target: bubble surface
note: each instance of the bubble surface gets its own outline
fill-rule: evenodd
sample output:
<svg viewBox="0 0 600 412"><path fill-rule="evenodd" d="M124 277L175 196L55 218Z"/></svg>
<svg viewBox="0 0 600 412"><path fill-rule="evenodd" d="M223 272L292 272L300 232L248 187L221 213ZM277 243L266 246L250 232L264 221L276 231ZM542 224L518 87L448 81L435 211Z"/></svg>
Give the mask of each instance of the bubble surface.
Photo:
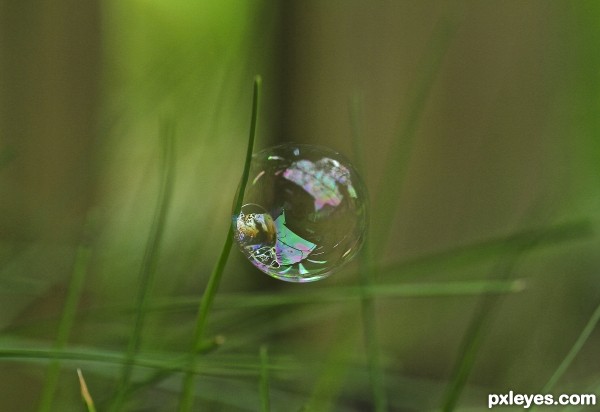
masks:
<svg viewBox="0 0 600 412"><path fill-rule="evenodd" d="M281 280L293 282L309 282L324 278L353 258L363 244L367 223L367 194L362 180L348 160L333 150L318 146L295 144L286 144L265 149L253 155L249 176L240 213L232 217L234 238L240 249L255 267L269 275Z"/></svg>

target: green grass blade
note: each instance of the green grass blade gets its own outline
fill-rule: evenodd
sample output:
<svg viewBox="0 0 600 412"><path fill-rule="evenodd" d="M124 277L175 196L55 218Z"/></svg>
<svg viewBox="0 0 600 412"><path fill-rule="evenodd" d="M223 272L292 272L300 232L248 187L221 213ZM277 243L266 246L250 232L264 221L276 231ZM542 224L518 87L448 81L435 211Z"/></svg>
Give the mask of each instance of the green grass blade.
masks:
<svg viewBox="0 0 600 412"><path fill-rule="evenodd" d="M86 276L88 265L91 255L91 247L83 241L78 248L76 253L72 276L69 285L66 299L59 324L54 348L58 350L63 349L66 345L74 323ZM51 410L52 405L57 387L60 370L60 363L56 360L49 364L46 372L46 376L38 409L38 411L46 412ZM89 220L86 224L85 231L89 230Z"/></svg>
<svg viewBox="0 0 600 412"><path fill-rule="evenodd" d="M233 230L229 224L226 240L216 265L210 277L200 303L192 346L190 356L190 361L193 366L196 361L196 353L198 348L201 344L203 338L208 316L213 304L233 242ZM247 149L244 168L237 196L235 200L234 215L238 215L242 207L243 197L249 174L255 138L258 115L259 95L262 80L259 75L254 78L251 122ZM190 372L184 377L180 401L179 410L181 412L191 411L193 406L194 394L194 377Z"/></svg>
<svg viewBox="0 0 600 412"><path fill-rule="evenodd" d="M136 299L136 312L133 331L126 352L127 359L132 359L139 349L145 319L154 280L162 237L164 230L170 201L173 188L175 167L174 154L174 124L166 123L161 127L160 136L162 141L161 160L161 180L155 212L147 242L144 256L140 270L138 291ZM126 362L122 370L116 394L110 407L110 411L119 411L125 399L132 372L132 362Z"/></svg>
<svg viewBox="0 0 600 412"><path fill-rule="evenodd" d="M92 398L87 387L87 385L80 369L77 369L77 372L80 384L82 398L83 398L84 402L87 406L88 412L96 412L96 409Z"/></svg>
<svg viewBox="0 0 600 412"><path fill-rule="evenodd" d="M157 384L171 376L172 372L168 370L156 370L154 373L134 384L130 385L127 392L126 397L132 395L139 390L149 386ZM202 354L214 351L224 343L224 336L218 335L209 340L204 340L202 345L197 349L197 354ZM197 298L191 303L190 307L197 307Z"/></svg>
<svg viewBox="0 0 600 412"><path fill-rule="evenodd" d="M373 296L367 292L373 287L373 280L379 265L374 264L373 255L369 236L368 235L359 258L361 315L363 326L363 333L369 371L371 389L376 412L385 412L388 408L387 396L385 391L384 374L381 364L380 347L377 333L375 301ZM364 149L362 145L362 130L360 124L362 109L360 98L355 97L351 109L351 120L353 132L352 137L354 155L357 166L361 171L365 171L363 155Z"/></svg>
<svg viewBox="0 0 600 412"><path fill-rule="evenodd" d="M590 220L583 219L520 232L434 253L400 262L381 268L379 275L380 281L369 291L376 297L424 297L447 296L478 293L476 289L480 288L480 293L498 293L520 291L523 287L523 281L516 281L518 284L490 284L486 285L490 280L475 281L471 284L459 282L445 282L406 284L399 285L394 282L387 284L380 280L387 279L409 278L415 275L431 274L437 271L446 272L492 259L505 258L519 247L534 251L563 244L567 242L589 238L594 232ZM261 306L270 305L273 301L278 304L319 303L334 301L355 300L358 292L356 288L342 288L330 289L322 289L322 294L310 295L281 294L239 295L220 295L215 302L215 308L222 309L245 307L247 305ZM197 307L197 298L179 298L154 301L148 310L155 311L183 311ZM113 316L133 310L127 307L113 307L89 309L85 312L93 316ZM15 332L28 327L35 327L36 323L52 320L53 316L49 314L34 321L26 322L6 328L5 332Z"/></svg>
<svg viewBox="0 0 600 412"><path fill-rule="evenodd" d="M388 241L393 220L405 181L406 172L420 121L424 111L432 89L441 67L444 58L457 30L460 19L453 15L447 14L439 19L428 42L418 70L420 75L416 82L416 89L405 118L396 138L388 150L388 155L385 161L383 176L395 176L395 179L383 179L378 191L380 205L387 205L381 208L378 220L381 224L375 228L379 241L373 245L373 251L381 251ZM387 186L393 181L393 187Z"/></svg>
<svg viewBox="0 0 600 412"><path fill-rule="evenodd" d="M479 281L458 281L427 283L403 284L377 284L361 287L332 287L310 293L296 293L237 295L224 295L218 298L215 306L221 309L237 309L257 307L272 307L278 305L318 304L333 303L352 303L360 300L378 298L417 298L467 296L478 296L484 294L499 294L521 292L524 288L524 280L481 280Z"/></svg>
<svg viewBox="0 0 600 412"><path fill-rule="evenodd" d="M337 396L344 385L344 379L350 368L350 362L347 360L352 357L350 352L355 344L357 332L358 323L354 323L355 327L348 328L347 323L340 317L336 333L336 339L333 340L328 356L323 366L321 374L316 381L310 398L302 410L308 412L321 412L334 410L334 402ZM342 316L348 318L348 314L342 314Z"/></svg>
<svg viewBox="0 0 600 412"><path fill-rule="evenodd" d="M567 370L590 336L600 321L600 306L598 306L593 313L590 319L568 353L552 376L540 392L542 393L549 393Z"/></svg>
<svg viewBox="0 0 600 412"><path fill-rule="evenodd" d="M243 327L225 324L221 320L221 326L228 329L236 329L236 336L227 337L227 350L257 345L274 334L286 332L330 318L342 312L351 310L360 300L362 291L357 287L350 288L330 288L318 293L274 294L276 293L219 295L215 300L214 310L221 310L223 315L231 313L230 319L235 320L240 310L253 311L257 314L248 322L244 322ZM443 282L403 285L378 285L367 292L375 296L394 299L405 298L444 298L478 296L488 293L517 293L524 289L525 280L515 280L510 282L498 281ZM160 313L190 311L197 306L197 298L187 298L185 299L166 299L162 302L155 302L152 308ZM285 308L277 318L261 316L262 310L268 310L276 307ZM123 309L109 313L107 309L101 309L88 316L102 315L103 317L122 316ZM316 310L315 305L328 304L328 311ZM160 377L149 377L149 383L160 381ZM162 373L163 377L167 377L169 373Z"/></svg>
<svg viewBox="0 0 600 412"><path fill-rule="evenodd" d="M360 263L361 276L360 277L361 285L360 292L361 310L363 322L363 330L369 368L370 380L374 403L376 412L384 412L388 410L387 396L385 391L384 376L384 372L381 363L381 359L379 341L377 333L375 300L373 295L368 292L372 289L372 280L375 272L369 268L372 254L367 242L363 251Z"/></svg>
<svg viewBox="0 0 600 412"><path fill-rule="evenodd" d="M362 253L360 268L360 278L362 287L368 287L378 271L375 252L382 250L389 235L390 225L398 204L411 151L419 122L438 72L457 25L455 21L445 16L438 20L419 71L423 75L417 82L417 89L405 121L389 152L385 163L384 176L400 176L394 180L394 190L387 190L388 181L384 179L382 186L377 193L385 200L378 203L388 206L380 210L381 215L378 220L382 224L376 228L378 243L371 245L367 240ZM377 338L375 303L370 297L364 296L361 300L362 317L364 326L365 341L375 408L377 412L387 411L388 407L380 361L379 346ZM352 117L353 121L353 147L355 151L355 157L359 159L361 139L360 135L359 116L360 102L357 98L353 107Z"/></svg>
<svg viewBox="0 0 600 412"><path fill-rule="evenodd" d="M463 339L455 367L451 376L443 401L442 411L446 412L450 412L454 410L463 391L471 371L475 363L476 358L485 336L492 322L495 311L499 302L500 297L491 297L489 298L484 298L479 306L476 310ZM498 272L501 276L509 277L517 261L516 254L513 258L502 263L492 272Z"/></svg>
<svg viewBox="0 0 600 412"><path fill-rule="evenodd" d="M450 412L454 410L463 391L475 362L477 355L492 321L500 302L501 296L492 296L483 298L473 317L463 338L459 354L443 399L442 408L443 412ZM527 241L513 243L508 250L510 255L498 263L490 275L497 279L509 280L512 276L515 268L522 255L531 250L543 240L542 233L537 233L538 237L532 236Z"/></svg>
<svg viewBox="0 0 600 412"><path fill-rule="evenodd" d="M570 241L588 238L595 234L590 219L581 219L553 225L537 229L524 230L507 236L502 236L463 246L457 247L400 262L381 268L380 273L381 278L395 278L399 276L418 275L430 272L436 268L442 268L446 273L450 269L460 268L472 264L498 258L507 257L513 253L515 249L527 248L531 250L560 244Z"/></svg>
<svg viewBox="0 0 600 412"><path fill-rule="evenodd" d="M268 353L266 345L262 345L260 349L260 353L261 365L260 374L259 389L261 401L261 412L269 412L271 408L270 407L269 381L268 364Z"/></svg>
<svg viewBox="0 0 600 412"><path fill-rule="evenodd" d="M569 367L588 339L600 321L600 304L595 310L579 336L565 357L551 377L541 390L540 392L545 394L550 393ZM533 406L529 409L534 412L535 406ZM591 391L588 393L596 393L597 391ZM573 409L571 408L566 408L565 410Z"/></svg>
<svg viewBox="0 0 600 412"><path fill-rule="evenodd" d="M192 366L188 362L189 358L178 353L163 352L150 355L137 355L132 359L128 359L125 354L116 351L98 350L97 348L81 349L66 348L62 350L58 350L51 348L24 348L27 344L23 342L18 342L12 346L0 347L0 359L4 361L37 361L46 363L54 360L98 363L102 365L115 365L122 366L128 363L138 367L164 371L188 373L197 375L238 376L256 376L256 372L260 367L260 363L256 360L256 356L244 355L225 355L218 357L206 357ZM286 358L275 359L271 358L270 370L288 371L300 367Z"/></svg>

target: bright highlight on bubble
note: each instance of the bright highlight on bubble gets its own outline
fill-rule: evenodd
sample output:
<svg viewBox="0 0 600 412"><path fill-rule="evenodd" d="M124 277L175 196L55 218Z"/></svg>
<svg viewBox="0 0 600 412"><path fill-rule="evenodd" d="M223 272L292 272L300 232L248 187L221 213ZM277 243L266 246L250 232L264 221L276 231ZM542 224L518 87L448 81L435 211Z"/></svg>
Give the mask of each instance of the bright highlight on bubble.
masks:
<svg viewBox="0 0 600 412"><path fill-rule="evenodd" d="M347 159L332 150L317 146L294 144L286 144L266 149L253 155L247 187L243 195L244 203L239 214L232 219L235 240L242 251L254 266L269 275L281 280L293 282L309 282L324 278L353 258L363 243L367 222L367 195L363 182Z"/></svg>

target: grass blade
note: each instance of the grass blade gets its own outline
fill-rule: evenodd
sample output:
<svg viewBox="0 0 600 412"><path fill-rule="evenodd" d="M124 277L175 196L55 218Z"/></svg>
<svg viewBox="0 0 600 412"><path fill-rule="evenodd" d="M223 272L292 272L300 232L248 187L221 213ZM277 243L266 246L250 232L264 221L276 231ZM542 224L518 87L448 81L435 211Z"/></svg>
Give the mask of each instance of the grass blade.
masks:
<svg viewBox="0 0 600 412"><path fill-rule="evenodd" d="M229 225L226 240L216 265L210 277L200 303L195 330L190 356L190 361L191 365L195 365L197 348L201 345L208 316L213 304L233 242L233 234L231 226ZM235 201L234 215L239 214L242 206L244 192L247 183L255 138L258 113L259 93L262 80L259 75L254 78L251 122L247 149L244 168L237 197ZM194 394L194 378L193 374L187 373L184 378L180 401L179 410L181 412L191 411L193 406Z"/></svg>
<svg viewBox="0 0 600 412"><path fill-rule="evenodd" d="M268 353L266 345L262 345L260 349L261 368L260 372L260 376L259 389L261 401L261 412L270 412L269 380L268 371Z"/></svg>
<svg viewBox="0 0 600 412"><path fill-rule="evenodd" d="M301 411L310 412L318 412L335 410L335 400L343 386L346 376L351 365L348 359L352 359L351 349L356 341L358 322L349 328L346 322L340 317L336 333L336 339L333 341L332 346L322 368L322 372L316 380L312 393L309 400ZM341 316L348 317L348 313Z"/></svg>
<svg viewBox="0 0 600 412"><path fill-rule="evenodd" d="M539 393L550 393L569 367L588 339L600 321L600 304L595 310L579 336L565 357L551 377ZM530 410L535 410L535 406L532 406ZM598 391L591 391L588 393L594 393ZM568 410L569 408L564 409Z"/></svg>
<svg viewBox="0 0 600 412"><path fill-rule="evenodd" d="M123 353L115 351L99 350L97 348L79 349L66 348L62 350L58 350L51 348L24 348L25 342L18 342L13 346L7 346L0 348L0 359L4 361L21 361L25 360L42 362L46 363L54 359L65 361L90 362L106 365L118 365L122 366L128 363L141 368L152 369L163 371L190 373L194 375L217 376L256 376L256 371L261 367L255 355L226 355L204 358L195 365L191 365L187 362L189 358L178 353L162 352L157 352L150 355L136 355L131 361ZM288 371L300 367L286 358L280 358L275 360L271 359L270 370Z"/></svg>
<svg viewBox="0 0 600 412"><path fill-rule="evenodd" d="M484 294L499 294L521 292L524 288L524 280L481 280L479 281L459 281L428 283L402 284L375 284L363 287L332 287L310 293L255 294L249 295L224 295L218 298L215 306L221 309L236 309L258 307L272 307L278 305L316 304L333 303L350 303L360 300L378 298L417 298L467 296L478 296Z"/></svg>
<svg viewBox="0 0 600 412"><path fill-rule="evenodd" d="M455 21L444 16L437 23L428 45L426 53L420 65L422 76L417 82L417 88L406 119L389 153L385 163L384 176L400 176L395 181L393 190L387 190L388 181L384 178L382 186L378 192L380 197L385 196L385 200L379 203L388 206L380 211L381 215L378 221L384 224L377 229L377 238L381 239L379 243L371 245L368 240L361 255L360 268L361 287L369 287L372 281L377 275L378 269L376 264L377 258L374 252L382 250L389 235L390 225L398 204L411 151L419 122L443 59L457 26ZM361 306L366 348L375 408L377 412L387 411L388 407L380 360L379 345L377 341L376 315L375 304L372 298L365 295L361 300ZM353 128L353 145L356 159L364 151L360 149L360 137L359 116L360 102L357 98L352 110Z"/></svg>
<svg viewBox="0 0 600 412"><path fill-rule="evenodd" d="M139 349L145 319L154 280L160 247L174 182L174 125L166 122L161 128L160 136L162 141L162 151L161 180L155 212L147 242L144 256L140 270L138 290L136 301L136 312L133 331L128 344L126 355L127 359L131 360ZM116 394L110 407L110 411L119 411L125 399L132 372L132 362L126 362L122 370Z"/></svg>
<svg viewBox="0 0 600 412"><path fill-rule="evenodd" d="M66 299L59 324L54 348L58 350L63 349L67 342L75 320L78 306L81 296L89 262L91 255L91 248L86 242L82 242L78 248L76 253L72 276L69 285ZM46 376L38 410L41 412L46 412L51 410L52 405L57 387L60 370L60 364L58 360L54 360L49 365L46 372ZM87 221L85 231L89 230L89 221Z"/></svg>
<svg viewBox="0 0 600 412"><path fill-rule="evenodd" d="M416 81L416 89L407 114L398 134L388 151L388 155L385 161L383 176L396 176L395 180L383 179L378 191L380 200L379 204L388 206L381 209L379 218L380 226L376 228L378 243L373 245L373 251L380 251L387 244L392 226L391 224L400 198L412 149L419 124L431 91L441 67L443 60L458 27L459 20L456 15L447 14L439 19L428 42L425 53L419 65L419 77ZM391 180L393 184L393 188L388 186Z"/></svg>
<svg viewBox="0 0 600 412"><path fill-rule="evenodd" d="M600 304L593 313L590 319L568 353L552 376L540 392L542 393L549 393L567 370L594 330L600 321Z"/></svg>
<svg viewBox="0 0 600 412"><path fill-rule="evenodd" d="M80 384L81 392L82 397L87 407L88 411L89 412L96 412L96 411L93 400L90 394L86 384L85 380L81 371L78 367L77 372Z"/></svg>
<svg viewBox="0 0 600 412"><path fill-rule="evenodd" d="M532 252L571 241L586 239L594 233L591 221L584 219L554 225L532 230L528 230L438 252L396 263L380 269L379 279L396 279L400 276L407 278L416 275L432 274L436 269L445 272L492 259L505 258L517 248L527 248ZM479 293L494 293L515 292L523 289L523 281L515 281L502 284L503 280L483 280L470 282L446 282L403 284L377 282L369 292L376 297L426 297L464 295ZM313 295L278 294L252 295L220 295L215 302L215 308L226 309L233 307L263 306L276 302L277 304L318 303L334 301L355 300L358 292L356 288L323 289L323 294ZM182 311L197 307L197 297L154 301L148 310L153 311ZM118 307L112 306L108 308L97 308L88 310L92 316L112 316L133 310L127 307ZM33 327L38 322L53 320L52 314L33 322L23 323L17 327L7 327L5 331L16 332L26 327ZM347 291L353 296L345 296ZM266 303L260 303L264 297Z"/></svg>
<svg viewBox="0 0 600 412"><path fill-rule="evenodd" d="M361 314L363 326L363 333L368 365L372 395L376 412L385 412L388 408L387 396L385 391L384 374L381 364L380 347L377 333L376 318L376 311L374 297L367 292L373 288L373 282L378 266L374 264L373 255L369 236L368 235L359 258L360 284L359 288L360 292ZM358 168L364 172L365 168L363 156L364 150L362 146L362 131L360 124L362 109L361 100L355 96L351 111L351 120L353 131L352 138L354 155Z"/></svg>
<svg viewBox="0 0 600 412"><path fill-rule="evenodd" d="M479 306L476 310L463 339L455 367L452 374L444 397L442 409L445 412L450 412L454 410L462 392L467 382L468 377L475 363L477 353L478 353L491 322L499 302L499 297L492 297L490 298L484 298ZM506 277L510 276L517 261L517 255L512 258L500 264L496 271Z"/></svg>
<svg viewBox="0 0 600 412"><path fill-rule="evenodd" d="M437 268L443 268L445 273L450 269L460 268L464 266L497 258L508 257L517 249L526 249L531 250L561 244L568 241L583 239L590 237L594 233L592 224L589 219L571 221L537 229L525 230L510 235L493 238L483 241L453 248L400 262L381 268L379 275L383 278L423 274Z"/></svg>
<svg viewBox="0 0 600 412"><path fill-rule="evenodd" d="M157 370L151 375L131 385L128 389L126 396L130 396L139 390L151 385L158 384L172 375L171 370ZM196 354L202 354L211 352L223 345L225 339L222 335L218 335L209 340L204 340L198 349ZM197 299L195 299L191 305L191 307L197 306ZM181 360L184 361L188 358Z"/></svg>
<svg viewBox="0 0 600 412"><path fill-rule="evenodd" d="M483 298L472 319L464 336L456 363L443 398L442 411L449 412L454 410L463 391L471 371L475 363L476 357L483 342L485 335L491 324L502 296L492 296ZM525 241L512 243L508 246L505 246L510 254L507 258L499 262L497 266L492 270L491 275L498 279L510 280L520 258L528 251L532 250L535 246L543 241L543 233L537 233L538 237L532 236Z"/></svg>

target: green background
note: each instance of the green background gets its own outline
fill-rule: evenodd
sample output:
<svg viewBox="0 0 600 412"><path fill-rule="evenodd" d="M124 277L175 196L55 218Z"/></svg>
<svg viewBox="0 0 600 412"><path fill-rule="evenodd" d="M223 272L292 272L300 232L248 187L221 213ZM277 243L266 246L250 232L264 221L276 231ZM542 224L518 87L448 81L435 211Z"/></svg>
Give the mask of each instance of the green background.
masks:
<svg viewBox="0 0 600 412"><path fill-rule="evenodd" d="M600 393L600 331L593 328L600 315L600 243L596 231L600 207L600 3L594 1L283 1L101 0L5 1L0 2L0 405L1 411L85 411L75 369L81 368L98 411L109 410L118 392L128 389L121 406L126 411L176 411L199 302L227 235L235 192L243 167L251 115L253 77L259 73L263 78L255 150L288 141L329 146L353 160L368 186L371 222L366 254L325 280L311 284L287 284L258 273L234 247L209 316L203 351L198 357L194 410L221 411L267 410L267 397L273 411L418 411L441 410L478 411L487 408L487 393ZM121 378L141 299L145 299L144 319L129 386ZM174 152L162 144L174 135Z"/></svg>

